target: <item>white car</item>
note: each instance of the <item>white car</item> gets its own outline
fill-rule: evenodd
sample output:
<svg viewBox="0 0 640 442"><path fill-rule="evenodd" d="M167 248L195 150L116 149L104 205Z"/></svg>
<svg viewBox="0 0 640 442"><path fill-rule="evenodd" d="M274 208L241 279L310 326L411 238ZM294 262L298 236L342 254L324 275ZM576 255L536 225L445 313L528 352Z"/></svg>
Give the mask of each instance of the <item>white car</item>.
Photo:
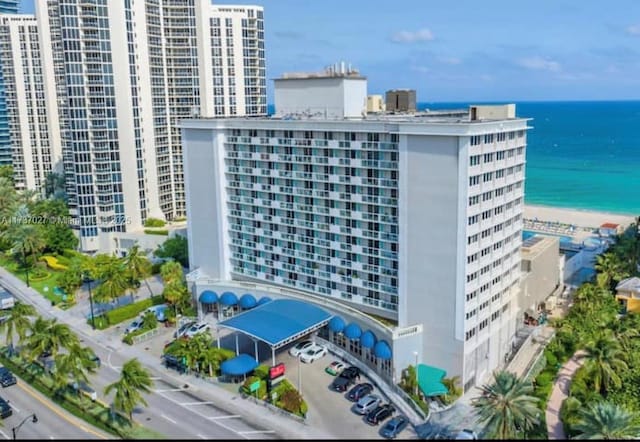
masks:
<svg viewBox="0 0 640 442"><path fill-rule="evenodd" d="M210 330L210 326L208 323L200 322L202 323L197 323L193 325L182 335L188 338L191 338L197 334Z"/></svg>
<svg viewBox="0 0 640 442"><path fill-rule="evenodd" d="M128 334L133 332L142 328L143 323L143 319L142 317L138 317L132 322L130 324L125 330L125 334Z"/></svg>
<svg viewBox="0 0 640 442"><path fill-rule="evenodd" d="M301 353L299 357L302 362L307 363L311 363L325 356L328 352L326 348L322 346L317 344L313 344L312 346L302 353Z"/></svg>
<svg viewBox="0 0 640 442"><path fill-rule="evenodd" d="M183 336L192 326L196 324L196 322L195 321L191 321L187 323L182 325L179 329L174 332L174 338L178 338Z"/></svg>
<svg viewBox="0 0 640 442"><path fill-rule="evenodd" d="M315 344L313 342L309 340L305 340L298 343L289 350L289 354L294 357L296 357L307 350L312 346Z"/></svg>

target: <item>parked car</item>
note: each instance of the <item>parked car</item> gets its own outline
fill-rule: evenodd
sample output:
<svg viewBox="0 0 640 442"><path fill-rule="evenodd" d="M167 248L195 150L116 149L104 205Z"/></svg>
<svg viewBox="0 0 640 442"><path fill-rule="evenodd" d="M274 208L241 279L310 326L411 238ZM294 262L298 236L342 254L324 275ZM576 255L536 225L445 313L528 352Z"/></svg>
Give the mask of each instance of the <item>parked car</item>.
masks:
<svg viewBox="0 0 640 442"><path fill-rule="evenodd" d="M17 380L15 377L10 371L10 370L5 367L0 367L0 383L2 387L6 387L17 384Z"/></svg>
<svg viewBox="0 0 640 442"><path fill-rule="evenodd" d="M339 376L334 379L332 386L335 390L341 392L345 392L349 387L351 385L355 383L355 381L360 379L360 370L354 366L350 366L342 371Z"/></svg>
<svg viewBox="0 0 640 442"><path fill-rule="evenodd" d="M129 324L125 330L125 334L128 334L141 329L143 324L143 319L142 317L138 317L133 321Z"/></svg>
<svg viewBox="0 0 640 442"><path fill-rule="evenodd" d="M174 333L174 338L178 338L184 335L186 331L190 329L192 326L196 324L196 322L195 321L191 321L184 324L177 329Z"/></svg>
<svg viewBox="0 0 640 442"><path fill-rule="evenodd" d="M360 414L363 415L367 414L378 407L382 401L380 397L374 394L370 394L363 397L356 403L355 407L355 411Z"/></svg>
<svg viewBox="0 0 640 442"><path fill-rule="evenodd" d="M12 408L9 404L4 398L0 397L0 417L4 419L12 415Z"/></svg>
<svg viewBox="0 0 640 442"><path fill-rule="evenodd" d="M160 305L155 305L150 307L146 309L144 313L151 312L153 312L156 316L157 320L160 322L164 322L167 320L166 313L168 306L167 304L158 304Z"/></svg>
<svg viewBox="0 0 640 442"><path fill-rule="evenodd" d="M299 355L307 350L312 346L315 344L310 340L305 340L299 342L289 350L289 354L294 357L298 357Z"/></svg>
<svg viewBox="0 0 640 442"><path fill-rule="evenodd" d="M399 415L394 417L385 424L381 431L381 435L386 438L390 439L394 438L406 428L409 422L407 418L403 415Z"/></svg>
<svg viewBox="0 0 640 442"><path fill-rule="evenodd" d="M72 389L81 393L89 398L93 401L97 401L97 392L90 386L86 383L81 381L82 382L73 382L69 384Z"/></svg>
<svg viewBox="0 0 640 442"><path fill-rule="evenodd" d="M477 434L472 430L468 429L464 429L460 431L459 431L455 437L456 440L477 440L478 438Z"/></svg>
<svg viewBox="0 0 640 442"><path fill-rule="evenodd" d="M4 290L5 289L0 288L0 308L1 310L5 310L13 308L15 304L15 299L11 294Z"/></svg>
<svg viewBox="0 0 640 442"><path fill-rule="evenodd" d="M395 407L390 404L383 404L385 405L380 405L372 411L367 414L366 420L369 424L374 425L378 424L384 420L392 416L395 412Z"/></svg>
<svg viewBox="0 0 640 442"><path fill-rule="evenodd" d="M328 353L327 349L323 346L316 344L314 344L304 352L299 355L301 362L307 363L311 363L323 357Z"/></svg>
<svg viewBox="0 0 640 442"><path fill-rule="evenodd" d="M340 374L344 369L345 368L345 364L339 361L334 361L325 368L325 372L326 372L334 376L336 376Z"/></svg>
<svg viewBox="0 0 640 442"><path fill-rule="evenodd" d="M89 356L89 360L94 363L95 367L95 368L99 368L101 365L101 361L99 357L92 351L91 352Z"/></svg>
<svg viewBox="0 0 640 442"><path fill-rule="evenodd" d="M196 335L197 334L210 330L210 326L209 324L204 322L193 324L184 334L185 337L190 338Z"/></svg>
<svg viewBox="0 0 640 442"><path fill-rule="evenodd" d="M55 368L55 362L51 352L47 351L43 351L35 360L36 364L40 365L44 370L48 372L52 372Z"/></svg>
<svg viewBox="0 0 640 442"><path fill-rule="evenodd" d="M373 391L373 385L369 383L360 383L353 387L349 392L347 396L349 400L354 402L358 401L365 396L369 394Z"/></svg>
<svg viewBox="0 0 640 442"><path fill-rule="evenodd" d="M185 364L183 363L182 359L170 354L166 354L162 356L166 368L172 368L176 370L180 373L185 373L187 368Z"/></svg>

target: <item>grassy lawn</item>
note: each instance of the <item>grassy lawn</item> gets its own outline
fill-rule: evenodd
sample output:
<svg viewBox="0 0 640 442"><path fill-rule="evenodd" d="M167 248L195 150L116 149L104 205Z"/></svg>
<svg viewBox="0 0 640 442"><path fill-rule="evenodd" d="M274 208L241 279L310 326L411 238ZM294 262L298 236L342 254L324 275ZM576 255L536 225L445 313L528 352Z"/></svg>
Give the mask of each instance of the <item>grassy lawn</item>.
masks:
<svg viewBox="0 0 640 442"><path fill-rule="evenodd" d="M53 290L57 285L57 279L60 272L47 268L46 270L48 274L45 279L34 278L30 270L29 285L50 301L64 309L71 306L63 303L61 297L54 294ZM0 265L9 271L24 282L26 283L26 274L23 268L14 260L5 256L4 254L0 254Z"/></svg>

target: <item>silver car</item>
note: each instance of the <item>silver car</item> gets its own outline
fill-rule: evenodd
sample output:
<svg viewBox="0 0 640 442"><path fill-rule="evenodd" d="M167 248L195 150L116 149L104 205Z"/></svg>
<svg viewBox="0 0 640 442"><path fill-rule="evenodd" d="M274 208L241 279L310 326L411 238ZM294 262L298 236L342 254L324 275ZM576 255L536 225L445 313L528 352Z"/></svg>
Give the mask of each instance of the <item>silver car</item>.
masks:
<svg viewBox="0 0 640 442"><path fill-rule="evenodd" d="M370 394L360 399L356 404L355 407L356 412L363 415L367 414L372 411L376 408L381 404L381 398L374 394Z"/></svg>

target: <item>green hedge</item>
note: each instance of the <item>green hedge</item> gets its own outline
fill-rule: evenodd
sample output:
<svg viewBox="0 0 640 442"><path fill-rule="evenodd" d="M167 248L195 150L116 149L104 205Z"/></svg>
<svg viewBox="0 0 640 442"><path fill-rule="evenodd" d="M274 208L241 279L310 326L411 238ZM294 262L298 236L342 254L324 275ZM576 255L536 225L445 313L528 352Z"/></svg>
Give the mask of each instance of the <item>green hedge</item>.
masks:
<svg viewBox="0 0 640 442"><path fill-rule="evenodd" d="M141 335L153 329L139 329L131 333L125 335L122 340L125 343L129 345L133 345L133 338L137 336ZM157 328L157 325L156 327L153 328Z"/></svg>
<svg viewBox="0 0 640 442"><path fill-rule="evenodd" d="M168 230L164 229L158 229L160 230L152 229L144 229L144 233L148 234L159 235L168 236L169 232Z"/></svg>
<svg viewBox="0 0 640 442"><path fill-rule="evenodd" d="M160 295L149 298L145 298L145 299L128 305L114 309L103 314L101 317L104 317L107 323L107 327L115 325L132 318L136 317L142 311L151 306L161 304L164 302L164 298ZM96 328L98 328L98 323L96 320ZM90 324L90 317L88 321Z"/></svg>
<svg viewBox="0 0 640 442"><path fill-rule="evenodd" d="M165 221L157 218L154 218L150 217L149 219L148 217L144 224L144 227L152 227L150 228L157 227L164 227L166 223Z"/></svg>

